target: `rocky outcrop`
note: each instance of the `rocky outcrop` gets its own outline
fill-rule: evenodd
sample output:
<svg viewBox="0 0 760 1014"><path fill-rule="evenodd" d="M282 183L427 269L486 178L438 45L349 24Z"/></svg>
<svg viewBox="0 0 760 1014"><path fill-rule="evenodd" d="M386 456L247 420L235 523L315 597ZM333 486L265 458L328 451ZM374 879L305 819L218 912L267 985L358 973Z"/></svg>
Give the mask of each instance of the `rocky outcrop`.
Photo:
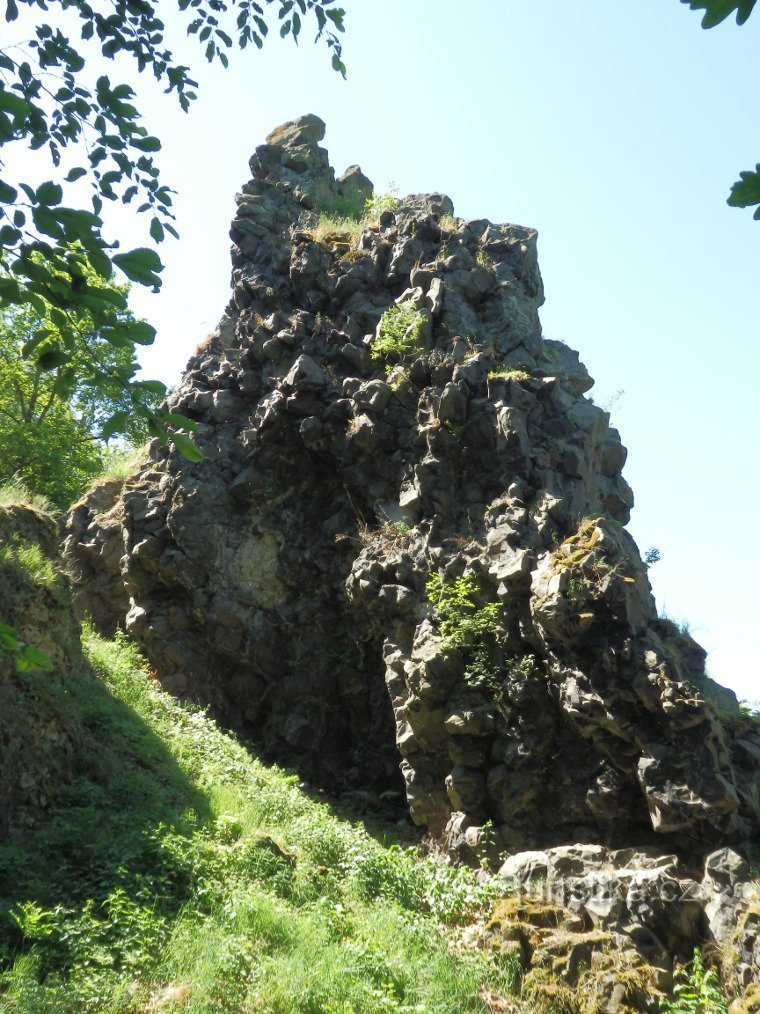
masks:
<svg viewBox="0 0 760 1014"><path fill-rule="evenodd" d="M192 360L170 406L195 420L205 462L193 464L156 442L149 461L108 506L86 499L69 520L68 556L79 561L80 599L95 615L98 583L87 568L105 559L109 604L128 601L124 623L149 656L166 688L209 704L229 725L324 785L383 793L404 790L412 818L461 858L580 842L699 855L753 838L760 822L758 726L740 713L734 696L706 678L702 648L657 613L640 553L625 528L633 499L621 472L627 454L606 413L586 396L593 383L573 350L542 337L537 311L543 299L534 229L454 218L451 200L439 194L408 197L360 229L319 233L317 217L367 193L370 184L356 166L337 181L320 144L325 126L313 115L280 127L256 150L232 226L233 297L215 333Z"/></svg>
<svg viewBox="0 0 760 1014"><path fill-rule="evenodd" d="M66 707L67 676L73 668L82 666L79 631L71 606L66 581L62 574L57 528L52 518L30 506L16 505L0 508L0 616L3 624L16 630L22 645L28 645L45 654L53 668L48 673L32 667L23 672L17 667L15 654L0 652L0 842L15 830L30 825L49 804L56 791L72 777L82 730Z"/></svg>
<svg viewBox="0 0 760 1014"><path fill-rule="evenodd" d="M63 548L72 582L74 606L80 618L87 616L97 631L106 636L112 636L118 629L123 629L130 603L121 574L121 561L124 551L122 532L122 494L126 478L115 478L95 485L82 500L72 506L66 520L66 535Z"/></svg>

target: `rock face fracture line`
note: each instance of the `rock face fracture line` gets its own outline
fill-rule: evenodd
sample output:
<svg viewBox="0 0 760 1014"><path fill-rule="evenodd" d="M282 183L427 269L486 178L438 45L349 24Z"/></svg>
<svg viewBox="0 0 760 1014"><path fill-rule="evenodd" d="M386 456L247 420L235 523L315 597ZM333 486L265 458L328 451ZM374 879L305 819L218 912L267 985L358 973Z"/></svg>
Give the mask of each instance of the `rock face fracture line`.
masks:
<svg viewBox="0 0 760 1014"><path fill-rule="evenodd" d="M627 454L606 413L585 396L593 383L574 350L543 337L537 312L544 298L533 229L456 218L451 200L440 194L409 196L371 221L326 230L320 215L363 205L373 186L356 166L337 179L321 146L325 125L313 115L279 127L255 153L232 226L232 298L217 329L191 359L170 407L198 421L196 438L207 460L195 465L155 442L137 475L94 491L69 514L66 552L78 584L78 601L104 631L123 626L141 643L167 690L208 703L223 721L320 784L339 791L404 792L412 819L463 861L493 861L503 852L552 849L575 843L673 853L701 866L710 851L753 841L760 825L760 730L738 707L735 696L706 677L702 647L656 612L644 562L625 527L634 499L621 473Z"/></svg>

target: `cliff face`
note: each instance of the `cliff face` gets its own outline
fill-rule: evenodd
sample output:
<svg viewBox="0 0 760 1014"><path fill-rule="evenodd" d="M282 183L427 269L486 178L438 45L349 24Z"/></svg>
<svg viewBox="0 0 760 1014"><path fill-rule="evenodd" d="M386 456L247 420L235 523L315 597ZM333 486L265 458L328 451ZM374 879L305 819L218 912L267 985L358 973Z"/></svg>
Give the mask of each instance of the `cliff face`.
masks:
<svg viewBox="0 0 760 1014"><path fill-rule="evenodd" d="M233 296L216 332L192 360L170 407L198 421L196 439L207 460L194 465L156 443L145 466L122 486L79 505L70 519L66 553L79 577L79 599L103 627L124 624L146 651L166 688L209 704L226 723L324 785L379 793L404 790L413 819L461 855L585 842L652 845L703 855L714 845L746 841L759 830L760 734L729 694L705 677L703 649L656 613L644 564L626 529L633 496L621 475L626 453L605 412L585 396L593 384L577 355L563 344L543 339L537 312L543 298L533 229L455 219L450 199L438 194L408 197L359 235L315 234L317 212L363 199L372 186L355 166L337 181L320 142L325 126L314 116L278 128L254 154L232 226Z"/></svg>

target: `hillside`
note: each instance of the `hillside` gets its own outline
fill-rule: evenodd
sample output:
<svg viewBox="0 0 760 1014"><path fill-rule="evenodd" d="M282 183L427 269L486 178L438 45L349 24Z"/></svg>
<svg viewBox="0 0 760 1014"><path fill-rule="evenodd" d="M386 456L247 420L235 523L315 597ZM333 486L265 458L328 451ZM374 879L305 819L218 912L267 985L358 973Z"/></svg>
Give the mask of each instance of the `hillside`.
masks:
<svg viewBox="0 0 760 1014"><path fill-rule="evenodd" d="M341 819L329 803L311 796L297 775L260 763L253 752L219 729L203 712L180 705L155 685L134 647L122 639L111 643L89 633L85 640L87 669L68 680L63 719L86 731L88 742L78 758L78 771L35 830L0 847L2 897L0 1005L7 1011L254 1011L454 1011L483 1009L481 991L514 983L515 967L507 961L503 968L472 946L455 954L449 942L486 910L497 887L478 883L470 871L442 866L394 843L398 830L382 821Z"/></svg>
<svg viewBox="0 0 760 1014"><path fill-rule="evenodd" d="M165 407L187 432L172 444L156 438L117 476L104 477L56 524L35 504L0 506L0 614L17 628L24 648L0 637L0 766L7 799L0 811L0 1007L14 1011L512 1011L524 1014L726 1014L760 1010L760 723L705 670L705 651L687 632L657 612L644 559L626 527L634 497L623 476L627 453L608 415L588 394L594 383L575 351L543 336L538 311L544 297L533 228L458 218L445 194L379 195L357 165L337 176L321 143L326 126L311 114L276 128L254 153L232 225L232 298L216 331L198 347Z"/></svg>

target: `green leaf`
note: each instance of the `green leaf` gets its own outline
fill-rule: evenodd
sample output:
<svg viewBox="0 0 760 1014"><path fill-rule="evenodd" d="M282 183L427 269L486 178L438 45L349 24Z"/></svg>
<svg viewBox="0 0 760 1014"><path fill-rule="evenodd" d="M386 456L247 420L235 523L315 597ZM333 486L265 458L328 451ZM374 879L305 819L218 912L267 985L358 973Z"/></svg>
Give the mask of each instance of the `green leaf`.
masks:
<svg viewBox="0 0 760 1014"><path fill-rule="evenodd" d="M4 110L17 117L22 117L28 115L33 109L32 104L21 96L4 88L0 84L0 110Z"/></svg>
<svg viewBox="0 0 760 1014"><path fill-rule="evenodd" d="M137 248L122 254L117 254L112 257L113 263L122 270L131 281L146 285L160 286L161 280L158 274L164 268L156 252L148 248Z"/></svg>
<svg viewBox="0 0 760 1014"><path fill-rule="evenodd" d="M46 349L39 354L37 361L41 369L48 371L55 369L62 365L67 361L67 357L64 351L60 349Z"/></svg>
<svg viewBox="0 0 760 1014"><path fill-rule="evenodd" d="M161 148L161 143L159 139L155 137L149 136L148 137L138 138L132 138L131 145L139 150L146 152L158 152Z"/></svg>
<svg viewBox="0 0 760 1014"><path fill-rule="evenodd" d="M57 216L42 206L32 208L32 218L37 229L43 234L60 241L66 241L66 233Z"/></svg>
<svg viewBox="0 0 760 1014"><path fill-rule="evenodd" d="M162 242L164 238L164 229L160 221L157 217L153 217L150 226L150 235L153 240L158 243Z"/></svg>
<svg viewBox="0 0 760 1014"><path fill-rule="evenodd" d="M193 462L200 462L205 460L204 456L192 439L182 434L175 432L171 434L171 439L181 456L187 460Z"/></svg>
<svg viewBox="0 0 760 1014"><path fill-rule="evenodd" d="M44 328L37 331L33 337L22 345L22 356L26 358L38 347L41 342L55 335L55 330Z"/></svg>
<svg viewBox="0 0 760 1014"><path fill-rule="evenodd" d="M0 247L8 247L14 245L21 237L17 229L9 225L0 226Z"/></svg>
<svg viewBox="0 0 760 1014"><path fill-rule="evenodd" d="M20 651L16 660L16 666L19 671L27 671L31 669L38 668L46 672L51 672L54 668L52 660L42 651L33 647L27 646Z"/></svg>
<svg viewBox="0 0 760 1014"><path fill-rule="evenodd" d="M139 381L135 382L134 386L143 389L159 396L163 396L166 395L167 391L166 385L159 381L153 380L149 380L145 381Z"/></svg>
<svg viewBox="0 0 760 1014"><path fill-rule="evenodd" d="M107 440L116 433L124 431L129 420L129 412L122 410L115 413L104 423L101 436L103 440Z"/></svg>
<svg viewBox="0 0 760 1014"><path fill-rule="evenodd" d="M756 0L681 0L682 3L688 3L691 10L704 10L705 14L702 21L702 27L708 29L720 24L735 11L738 26L744 24L750 16L756 4Z"/></svg>
<svg viewBox="0 0 760 1014"><path fill-rule="evenodd" d="M108 344L118 348L123 348L136 345L149 345L153 343L156 333L155 328L146 321L130 320L124 320L112 325L105 326L100 329L99 334Z"/></svg>
<svg viewBox="0 0 760 1014"><path fill-rule="evenodd" d="M11 203L15 201L18 193L16 189L2 181L0 181L0 201L7 203Z"/></svg>
<svg viewBox="0 0 760 1014"><path fill-rule="evenodd" d="M161 418L166 420L172 427L183 428L193 432L197 429L197 423L185 416L179 413L169 412L161 413Z"/></svg>
<svg viewBox="0 0 760 1014"><path fill-rule="evenodd" d="M746 208L755 205L760 205L760 163L757 163L755 171L740 172L740 178L732 187L727 203L734 207ZM760 207L758 207L753 216L755 220L760 220Z"/></svg>
<svg viewBox="0 0 760 1014"><path fill-rule="evenodd" d="M50 181L46 181L36 190L36 200L41 204L47 206L51 206L60 204L63 194L61 186Z"/></svg>
<svg viewBox="0 0 760 1014"><path fill-rule="evenodd" d="M87 253L88 259L92 267L101 278L106 281L110 280L112 272L112 266L110 258L105 254L103 250L96 248L88 248Z"/></svg>
<svg viewBox="0 0 760 1014"><path fill-rule="evenodd" d="M69 172L65 178L67 182L74 182L82 177L86 175L87 171L84 167L76 167Z"/></svg>
<svg viewBox="0 0 760 1014"><path fill-rule="evenodd" d="M7 625L0 623L0 647L13 652L19 650L19 639L20 635L16 629Z"/></svg>

